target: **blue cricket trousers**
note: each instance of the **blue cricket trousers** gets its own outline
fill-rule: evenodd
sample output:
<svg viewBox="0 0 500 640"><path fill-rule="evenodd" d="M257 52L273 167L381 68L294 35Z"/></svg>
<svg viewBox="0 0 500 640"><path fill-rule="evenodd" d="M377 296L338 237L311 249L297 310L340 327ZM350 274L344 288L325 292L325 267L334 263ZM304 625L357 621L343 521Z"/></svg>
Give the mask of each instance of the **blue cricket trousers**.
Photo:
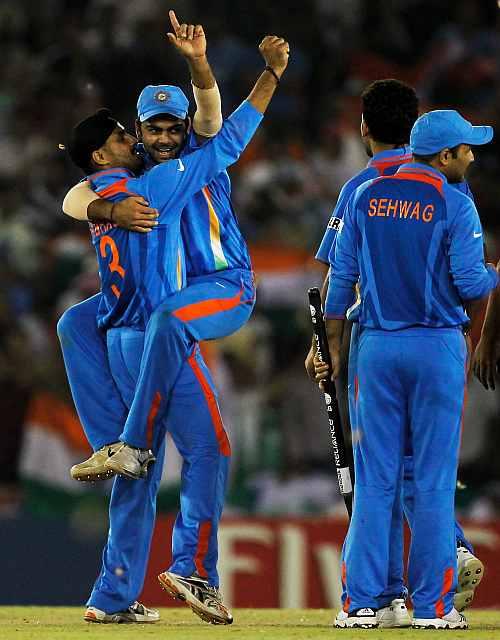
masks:
<svg viewBox="0 0 500 640"><path fill-rule="evenodd" d="M356 483L353 515L345 546L345 581L347 592L346 608L351 611L361 607L379 608L388 589L391 567L397 567L398 562L393 560L391 530L401 519L399 506L403 474L405 451L410 448L413 461L413 515L411 519L412 538L408 571L408 580L416 617L429 618L444 615L451 609L456 582L456 547L454 513L454 500L462 410L465 386L466 345L462 333L457 329L435 329L415 328L392 332L363 329L358 347L356 426L354 437L357 442L355 460Z"/></svg>
<svg viewBox="0 0 500 640"><path fill-rule="evenodd" d="M102 569L87 604L111 613L125 609L138 598L143 586L155 520L156 498L162 472L165 449L165 433L168 429L183 459L180 502L181 508L175 522L172 540L173 560L169 570L181 575L188 576L196 572L217 587L219 583L217 568L217 531L222 512L229 468L230 448L218 409L216 392L209 372L197 347L182 367L172 394L172 399L167 417L154 431L157 460L150 468L146 479L132 480L117 476L114 481L109 508L109 536L103 555ZM125 405L129 407L133 399L143 350L144 333L125 328L107 331L107 345L111 372Z"/></svg>
<svg viewBox="0 0 500 640"><path fill-rule="evenodd" d="M196 342L221 338L236 332L249 319L255 303L255 293L253 272L240 270L225 270L218 273L190 279L187 287L167 298L151 315L146 330L143 356L138 381L137 390L124 427L119 439L133 446L143 448L154 448L149 418L153 409L160 421L168 409L171 391L181 368Z"/></svg>
<svg viewBox="0 0 500 640"><path fill-rule="evenodd" d="M135 447L155 449L152 415L156 415L156 422L160 423L167 413L170 393L182 366L192 351L195 342L226 337L241 328L250 317L255 303L254 272L243 270L226 270L190 280L187 287L172 295L154 311L146 328L144 353L138 378L137 391L129 411L124 405L110 371L104 333L97 328L96 320L100 293L68 309L59 320L57 328L73 399L87 438L94 450L120 439Z"/></svg>
<svg viewBox="0 0 500 640"><path fill-rule="evenodd" d="M87 438L94 451L120 439L133 446L154 449L151 415L156 412L159 422L168 409L168 397L182 365L187 359L195 341L220 338L230 335L242 327L251 315L255 302L254 272L242 270L227 270L190 280L187 287L174 294L152 314L146 330L146 338L136 395L130 410L124 404L111 374L108 358L105 333L98 329L96 319L100 298L98 294L66 310L58 322L57 329L74 403Z"/></svg>

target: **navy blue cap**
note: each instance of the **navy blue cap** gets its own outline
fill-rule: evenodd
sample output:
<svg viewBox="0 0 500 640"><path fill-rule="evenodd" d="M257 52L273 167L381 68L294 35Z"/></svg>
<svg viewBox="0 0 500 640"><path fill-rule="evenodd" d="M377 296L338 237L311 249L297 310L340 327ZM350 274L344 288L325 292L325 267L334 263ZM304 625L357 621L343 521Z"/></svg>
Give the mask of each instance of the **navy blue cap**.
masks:
<svg viewBox="0 0 500 640"><path fill-rule="evenodd" d="M73 162L82 169L87 172L91 169L91 157L93 152L103 146L109 137L117 127L125 129L114 117L109 109L101 108L93 114L81 121L73 128L66 148Z"/></svg>
<svg viewBox="0 0 500 640"><path fill-rule="evenodd" d="M155 116L165 114L171 115L177 118L185 119L187 115L189 104L187 97L179 87L171 85L148 85L142 91L138 99L137 106L137 114L140 121L143 122Z"/></svg>
<svg viewBox="0 0 500 640"><path fill-rule="evenodd" d="M410 145L412 153L421 156L431 155L447 148L452 148L460 144L467 144L472 146L485 144L491 141L493 137L493 128L489 126L474 126L454 110L435 110L424 114L417 119L413 126L410 136Z"/></svg>

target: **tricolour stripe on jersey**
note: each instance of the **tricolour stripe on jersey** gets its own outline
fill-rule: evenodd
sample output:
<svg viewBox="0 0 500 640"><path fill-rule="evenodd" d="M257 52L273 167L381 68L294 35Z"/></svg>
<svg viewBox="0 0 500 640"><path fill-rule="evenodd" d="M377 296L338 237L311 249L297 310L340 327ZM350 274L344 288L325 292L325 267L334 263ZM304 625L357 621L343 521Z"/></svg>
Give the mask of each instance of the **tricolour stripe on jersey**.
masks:
<svg viewBox="0 0 500 640"><path fill-rule="evenodd" d="M183 284L182 271L182 262L181 251L179 247L178 249L177 266L177 285L179 290L182 289Z"/></svg>
<svg viewBox="0 0 500 640"><path fill-rule="evenodd" d="M218 217L213 206L211 196L208 187L205 186L202 190L208 206L210 225L210 243L214 258L216 271L228 268L228 263L222 248L220 236L220 225Z"/></svg>

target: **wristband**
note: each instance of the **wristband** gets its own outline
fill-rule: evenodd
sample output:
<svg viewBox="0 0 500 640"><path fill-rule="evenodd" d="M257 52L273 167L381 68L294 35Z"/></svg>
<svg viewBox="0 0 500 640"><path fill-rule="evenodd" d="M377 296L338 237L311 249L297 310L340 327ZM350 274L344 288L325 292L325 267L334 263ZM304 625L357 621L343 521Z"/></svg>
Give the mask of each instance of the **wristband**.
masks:
<svg viewBox="0 0 500 640"><path fill-rule="evenodd" d="M275 71L271 66L267 65L265 67L265 71L267 71L271 73L274 77L278 86L280 83L280 79L278 75L277 75Z"/></svg>

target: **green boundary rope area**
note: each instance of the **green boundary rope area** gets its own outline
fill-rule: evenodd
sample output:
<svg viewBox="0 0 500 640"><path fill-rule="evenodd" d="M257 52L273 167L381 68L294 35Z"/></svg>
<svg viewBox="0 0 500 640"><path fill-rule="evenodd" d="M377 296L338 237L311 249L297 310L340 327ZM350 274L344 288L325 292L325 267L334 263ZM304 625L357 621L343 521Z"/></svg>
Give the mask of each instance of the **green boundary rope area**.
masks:
<svg viewBox="0 0 500 640"><path fill-rule="evenodd" d="M412 640L418 638L429 640L439 636L442 640L466 638L470 640L500 640L500 610L473 610L467 613L470 625L469 631L435 631L404 629L345 630L332 628L333 612L325 609L293 610L261 609L238 609L233 612L235 620L233 625L226 627L208 625L198 620L188 608L161 609L161 621L151 625L123 624L104 625L84 623L82 619L84 608L42 607L0 607L0 640L113 640L142 639L146 640L161 639L189 640L208 639L248 640L259 639L263 640L286 639L308 640L333 638L358 639L367 637L379 640L387 638Z"/></svg>

